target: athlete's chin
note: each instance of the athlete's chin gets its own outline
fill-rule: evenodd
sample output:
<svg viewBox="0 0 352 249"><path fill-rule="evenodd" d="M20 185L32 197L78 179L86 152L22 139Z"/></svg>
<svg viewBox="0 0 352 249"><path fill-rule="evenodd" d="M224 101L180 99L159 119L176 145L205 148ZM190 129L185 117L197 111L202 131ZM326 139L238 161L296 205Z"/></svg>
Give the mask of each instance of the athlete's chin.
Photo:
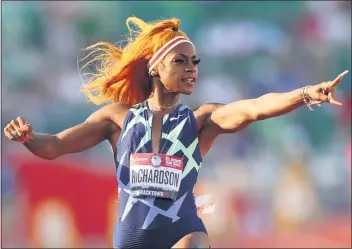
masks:
<svg viewBox="0 0 352 249"><path fill-rule="evenodd" d="M194 92L192 91L186 91L182 93L185 95L190 95Z"/></svg>
<svg viewBox="0 0 352 249"><path fill-rule="evenodd" d="M187 95L191 95L193 93L193 89L183 89L181 92L182 94Z"/></svg>
<svg viewBox="0 0 352 249"><path fill-rule="evenodd" d="M181 93L182 91L182 94L189 95L193 93L194 88L194 84L191 85L187 84L184 88L183 86Z"/></svg>

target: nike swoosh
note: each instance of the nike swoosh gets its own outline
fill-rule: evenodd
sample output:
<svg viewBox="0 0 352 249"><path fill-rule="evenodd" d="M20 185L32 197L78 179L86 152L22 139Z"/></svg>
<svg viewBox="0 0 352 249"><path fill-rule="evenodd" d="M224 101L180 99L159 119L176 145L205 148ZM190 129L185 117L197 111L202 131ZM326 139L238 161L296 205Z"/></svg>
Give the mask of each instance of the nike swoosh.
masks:
<svg viewBox="0 0 352 249"><path fill-rule="evenodd" d="M178 119L183 116L186 116L184 115L178 115L180 116L170 118L170 122L171 121Z"/></svg>

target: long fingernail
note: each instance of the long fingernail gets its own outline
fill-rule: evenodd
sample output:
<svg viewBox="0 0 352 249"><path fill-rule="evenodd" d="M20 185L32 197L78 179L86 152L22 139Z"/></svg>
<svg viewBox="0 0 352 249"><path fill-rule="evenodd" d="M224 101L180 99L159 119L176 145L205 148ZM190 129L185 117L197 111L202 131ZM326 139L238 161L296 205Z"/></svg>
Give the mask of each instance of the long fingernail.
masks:
<svg viewBox="0 0 352 249"><path fill-rule="evenodd" d="M343 76L348 73L348 70L345 71L339 75Z"/></svg>

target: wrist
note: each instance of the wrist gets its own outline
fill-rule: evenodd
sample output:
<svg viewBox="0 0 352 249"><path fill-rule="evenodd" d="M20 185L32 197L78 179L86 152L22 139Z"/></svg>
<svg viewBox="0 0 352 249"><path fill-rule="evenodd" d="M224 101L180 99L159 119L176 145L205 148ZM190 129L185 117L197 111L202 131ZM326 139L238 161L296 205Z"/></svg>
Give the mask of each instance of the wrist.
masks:
<svg viewBox="0 0 352 249"><path fill-rule="evenodd" d="M308 91L311 86L312 85L308 85L302 88L301 89L301 96L303 103L307 106L310 111L313 111L312 107L311 109L311 105L312 105L314 101L313 100L309 94Z"/></svg>
<svg viewBox="0 0 352 249"><path fill-rule="evenodd" d="M34 135L32 132L28 134L21 140L19 142L25 145L26 144L27 144L31 143L35 141L34 136Z"/></svg>

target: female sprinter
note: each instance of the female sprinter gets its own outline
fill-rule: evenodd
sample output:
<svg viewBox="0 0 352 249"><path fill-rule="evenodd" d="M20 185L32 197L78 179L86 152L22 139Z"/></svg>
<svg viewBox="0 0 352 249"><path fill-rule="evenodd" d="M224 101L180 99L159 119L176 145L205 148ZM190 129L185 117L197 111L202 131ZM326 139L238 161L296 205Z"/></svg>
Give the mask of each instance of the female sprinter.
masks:
<svg viewBox="0 0 352 249"><path fill-rule="evenodd" d="M326 103L342 105L334 99L334 88L347 72L342 73L333 81L326 82L285 93L270 93L258 98L238 101L227 104L204 104L194 111L179 103L180 94L192 94L197 81L199 59L194 46L185 33L179 30L180 21L176 19L147 23L135 17L129 17L126 23L131 34L136 34L122 50L109 43L98 43L88 48L104 53L94 58L103 60L98 70L82 89L95 104L110 103L89 116L85 122L54 135L34 133L31 125L22 117L12 120L4 130L6 136L11 140L23 143L25 147L38 157L51 160L66 154L86 150L107 139L110 143L114 153L119 191L119 214L113 238L115 248L210 248L206 227L198 216L193 191L202 162L217 136L224 133L235 133L256 121L270 118L285 114L305 105L310 108L314 104ZM132 29L129 24L133 24L140 29Z"/></svg>

